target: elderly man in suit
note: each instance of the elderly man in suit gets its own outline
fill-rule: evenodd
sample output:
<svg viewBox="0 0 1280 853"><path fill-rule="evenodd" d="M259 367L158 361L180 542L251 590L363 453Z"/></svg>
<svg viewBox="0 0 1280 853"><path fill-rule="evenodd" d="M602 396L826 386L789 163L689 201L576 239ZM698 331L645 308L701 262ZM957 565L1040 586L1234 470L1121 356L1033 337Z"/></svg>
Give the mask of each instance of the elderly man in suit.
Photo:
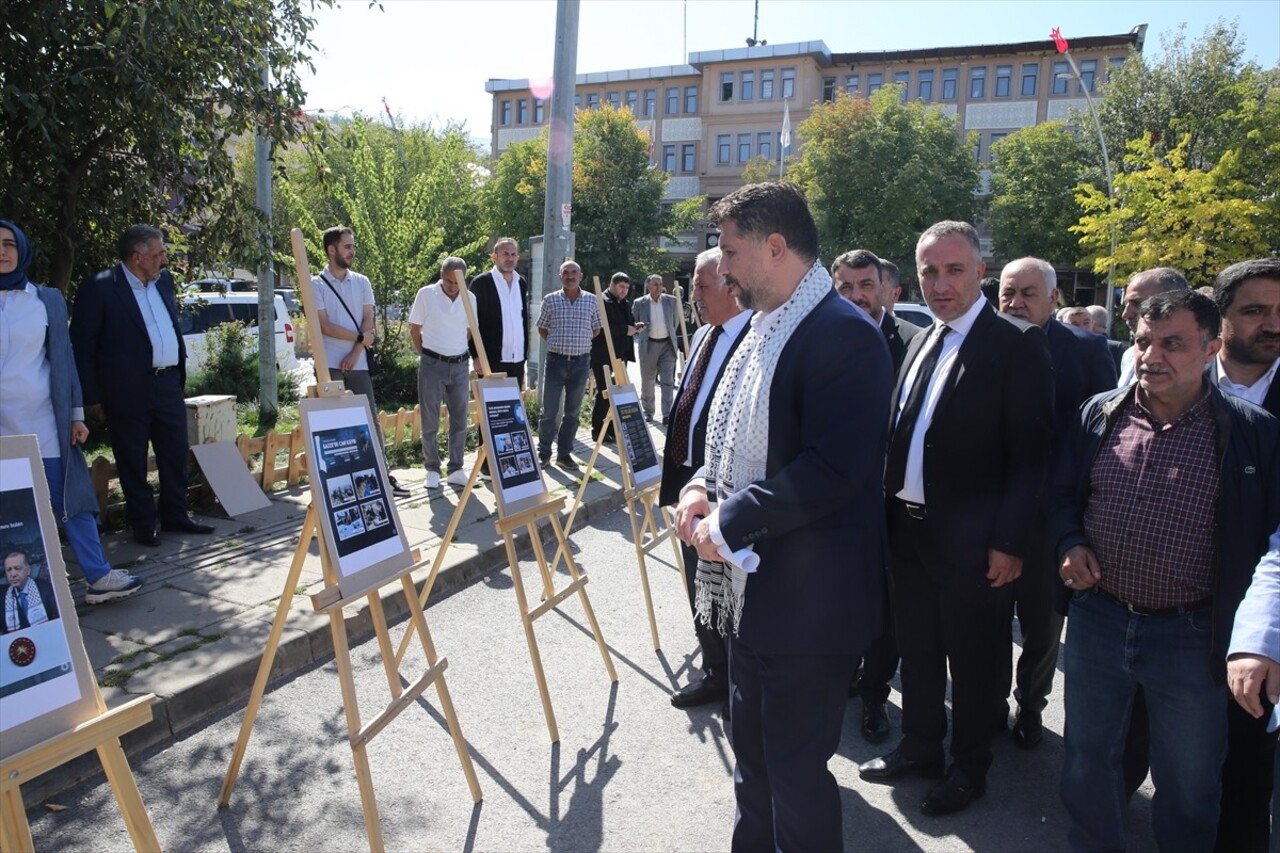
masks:
<svg viewBox="0 0 1280 853"><path fill-rule="evenodd" d="M96 419L106 418L126 506L126 516L136 542L149 547L158 546L157 523L163 531L208 534L215 528L193 521L187 513L187 457L189 451L184 397L185 349L178 322L173 278L165 268L168 259L161 229L136 224L125 229L118 241L120 264L86 279L78 288L70 329L86 412ZM154 449L160 488L159 505L147 481L148 444Z"/></svg>
<svg viewBox="0 0 1280 853"><path fill-rule="evenodd" d="M685 374L675 396L664 452L660 499L661 505L675 505L681 491L705 461L706 439L710 404L726 365L746 333L752 312L738 306L730 287L717 270L721 255L718 247L702 252L696 259L692 289L693 304L703 323L691 342L692 366ZM694 609L694 628L701 649L703 678L689 683L671 696L672 706L686 708L725 701L728 689L728 660L725 640L711 624L714 620L699 620ZM697 553L689 544L683 544L682 553L687 591L692 607L694 603Z"/></svg>
<svg viewBox="0 0 1280 853"><path fill-rule="evenodd" d="M641 378L641 406L647 418L665 422L670 412L674 387L674 376L677 358L676 338L679 333L676 298L663 292L663 278L659 275L650 275L645 281L646 295L637 298L632 305L633 315L640 330L637 336ZM661 407L659 416L655 416L654 397L655 379L661 390Z"/></svg>
<svg viewBox="0 0 1280 853"><path fill-rule="evenodd" d="M697 549L699 560L695 591L699 618L714 618L730 639L731 737L736 757L734 850L839 850L843 844L840 792L826 765L839 743L848 684L857 659L880 632L885 582L882 481L892 365L882 334L866 314L838 297L817 254L817 229L801 191L793 185L773 182L745 186L713 205L709 219L721 227L719 271L736 291L741 306L759 310L725 370L711 404L704 467L685 489L676 513L681 537Z"/></svg>
<svg viewBox="0 0 1280 853"><path fill-rule="evenodd" d="M992 760L993 713L1008 691L1013 586L1032 547L1031 531L1038 517L1049 461L1053 400L1052 369L1043 329L996 313L981 292L983 264L977 232L969 223L943 221L927 229L917 242L916 257L924 298L937 319L933 327L912 340L893 397L895 411L885 476L896 628L902 659L903 739L892 752L860 765L861 778L884 783L912 774L935 778L944 774L943 741L947 731L945 700L949 664L952 688L951 768L920 805L926 815L959 811L986 792L986 774Z"/></svg>
<svg viewBox="0 0 1280 853"><path fill-rule="evenodd" d="M1116 378L1114 362L1104 340L1081 327L1061 322L1053 317L1053 305L1057 302L1056 272L1049 262L1028 256L1008 263L1000 273L999 311L1044 329L1053 366L1054 411L1053 448L1059 447L1070 432L1082 403L1093 395L1115 388ZM1044 536L1046 520L1042 514L1037 520L1021 576L1014 582L1014 599L1022 637L1022 648L1016 671L1018 712L1012 735L1016 746L1030 750L1042 742L1042 711L1047 702L1057 664L1064 615L1053 607L1057 588L1056 555Z"/></svg>

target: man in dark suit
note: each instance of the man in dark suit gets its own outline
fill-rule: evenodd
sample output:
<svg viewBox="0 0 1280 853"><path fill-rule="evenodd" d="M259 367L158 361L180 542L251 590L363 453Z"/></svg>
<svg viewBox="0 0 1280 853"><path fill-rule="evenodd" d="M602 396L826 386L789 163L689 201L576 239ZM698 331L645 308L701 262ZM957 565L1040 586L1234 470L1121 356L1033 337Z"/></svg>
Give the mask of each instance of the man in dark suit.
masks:
<svg viewBox="0 0 1280 853"><path fill-rule="evenodd" d="M744 186L712 206L709 219L721 227L719 273L725 276L742 306L760 311L725 371L711 407L703 474L689 482L676 512L681 537L695 547L700 558L696 586L700 618L718 608L717 625L730 632L731 737L736 757L734 850L839 850L843 844L840 791L826 765L839 743L848 684L857 659L879 633L884 593L883 470L892 364L882 335L866 315L838 297L817 257L817 230L803 196L794 185L773 182Z"/></svg>
<svg viewBox="0 0 1280 853"><path fill-rule="evenodd" d="M1054 423L1051 447L1056 451L1069 435L1082 403L1093 395L1116 388L1116 367L1104 339L1081 327L1061 323L1052 315L1057 299L1056 272L1049 262L1031 257L1014 260L1005 266L1000 275L999 310L1045 330L1053 367ZM1017 747L1033 749L1042 741L1042 710L1046 705L1056 668L1064 615L1054 607L1055 592L1059 589L1056 554L1044 535L1046 520L1042 512L1034 524L1021 576L1014 583L1014 600L1023 641L1016 672L1018 710L1012 736ZM1008 716L1003 696L997 715Z"/></svg>
<svg viewBox="0 0 1280 853"><path fill-rule="evenodd" d="M683 488L705 461L706 437L710 405L725 367L747 331L752 312L739 307L729 286L717 271L721 252L715 247L702 253L697 257L693 279L692 299L703 324L695 334L691 346L692 360L676 392L663 453L663 470L659 500L661 505L676 505ZM703 678L688 684L673 694L671 704L679 709L725 701L728 693L728 660L725 639L713 625L714 620L698 620L695 609L694 626L701 650ZM681 544L687 592L693 607L697 554L689 544Z"/></svg>
<svg viewBox="0 0 1280 853"><path fill-rule="evenodd" d="M861 778L884 783L913 773L934 778L943 774L943 742L947 729L945 699L949 663L952 683L952 766L920 805L927 815L960 811L985 792L995 709L1007 692L1011 639L1012 582L1019 576L1042 498L1049 457L1053 405L1052 368L1043 330L1020 320L999 316L980 293L984 269L977 232L967 223L943 221L927 229L917 242L916 257L924 299L937 319L930 332L917 335L910 344L893 396L896 410L885 475L896 630L902 657L903 739L891 753L860 765Z"/></svg>
<svg viewBox="0 0 1280 853"><path fill-rule="evenodd" d="M527 284L515 269L519 256L518 244L514 238L502 237L496 241L491 255L494 265L492 269L473 278L469 285L476 302L476 321L491 371L515 378L522 389L529 344L529 294ZM474 356L476 349L473 341L470 345Z"/></svg>
<svg viewBox="0 0 1280 853"><path fill-rule="evenodd" d="M885 272L883 262L873 253L863 248L841 254L832 265L831 272L835 288L840 295L865 310L880 327L890 351L895 374L902 364L909 341L921 331L919 327L895 317L890 309L895 299L896 284ZM887 614L882 635L872 644L861 665L861 671L850 688L850 695L857 693L862 701L863 719L860 733L870 743L882 743L891 732L885 707L890 691L889 683L897 671L899 656L891 618Z"/></svg>
<svg viewBox="0 0 1280 853"><path fill-rule="evenodd" d="M126 504L126 515L136 542L151 547L158 546L157 521L163 531L205 534L214 528L194 521L187 515L187 424L184 397L185 349L178 323L174 282L168 270L163 231L151 226L135 225L125 229L118 242L121 264L84 280L77 291L70 331L87 414L109 423L111 443ZM154 450L160 486L159 506L147 481L148 443Z"/></svg>
<svg viewBox="0 0 1280 853"><path fill-rule="evenodd" d="M629 300L630 280L625 272L616 272L612 277L601 298L605 307L609 338L599 335L592 339L591 357L590 362L595 384L595 398L592 413L592 437L598 436L608 417L609 405L604 393L607 386L607 380L612 377L612 368L609 358L608 340L612 340L615 357L624 364L635 360L633 338L638 332L631 310ZM605 443L616 443L616 438L611 424L605 439Z"/></svg>

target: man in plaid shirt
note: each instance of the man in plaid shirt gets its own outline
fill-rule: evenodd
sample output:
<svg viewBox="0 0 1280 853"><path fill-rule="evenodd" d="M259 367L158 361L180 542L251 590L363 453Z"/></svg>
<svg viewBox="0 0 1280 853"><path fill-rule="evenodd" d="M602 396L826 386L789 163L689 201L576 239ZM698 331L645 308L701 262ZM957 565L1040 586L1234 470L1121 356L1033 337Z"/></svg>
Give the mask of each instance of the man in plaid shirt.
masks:
<svg viewBox="0 0 1280 853"><path fill-rule="evenodd" d="M557 417L561 414L556 442L558 447L557 462L563 467L576 469L577 463L571 455L590 368L591 341L602 328L595 297L581 291L582 271L575 261L566 261L560 268L562 290L548 294L543 301L537 325L539 333L548 345L539 430L539 456L543 465L549 465Z"/></svg>

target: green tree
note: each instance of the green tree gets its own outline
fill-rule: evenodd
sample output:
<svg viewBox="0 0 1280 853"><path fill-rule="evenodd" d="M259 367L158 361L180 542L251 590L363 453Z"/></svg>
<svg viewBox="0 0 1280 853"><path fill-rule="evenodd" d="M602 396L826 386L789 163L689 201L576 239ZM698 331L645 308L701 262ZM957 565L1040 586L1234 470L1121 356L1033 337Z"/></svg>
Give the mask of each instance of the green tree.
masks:
<svg viewBox="0 0 1280 853"><path fill-rule="evenodd" d="M901 104L898 89L889 86L866 100L841 93L834 102L815 105L810 116L797 129L804 148L787 175L804 190L817 221L822 256L829 259L853 247L866 247L910 270L914 269L914 246L921 231L940 219L972 220L976 212L974 193L979 181L973 138L961 139L956 122L934 107L915 102Z"/></svg>
<svg viewBox="0 0 1280 853"><path fill-rule="evenodd" d="M38 250L33 276L65 289L76 266L84 271L113 261L115 238L125 225L137 221L198 228L190 245L197 263L217 253L233 234L243 234L252 212L236 202L228 141L263 124L277 143L293 138L300 130L298 107L304 95L296 70L309 62L312 2L300 0L185 0L178 2L91 0L69 3L32 0L8 4L0 18L0 51L4 55L0 97L0 213L23 223ZM273 81L265 90L260 78L264 54Z"/></svg>
<svg viewBox="0 0 1280 853"><path fill-rule="evenodd" d="M995 255L1007 259L1033 255L1060 264L1074 265L1081 254L1078 239L1069 229L1078 222L1082 211L1075 197L1075 187L1084 180L1087 165L1083 151L1075 136L1062 122L1052 121L1022 129L997 142L992 148L992 194L990 218Z"/></svg>
<svg viewBox="0 0 1280 853"><path fill-rule="evenodd" d="M1158 266L1170 266L1183 272L1194 287L1212 283L1218 271L1237 260L1264 255L1268 241L1260 226L1263 210L1259 203L1248 197L1241 180L1233 175L1238 171L1238 153L1228 150L1213 168L1206 170L1187 165L1190 137L1162 156L1150 141L1141 139L1130 142L1124 171L1116 176L1114 209L1104 192L1085 182L1077 188L1077 198L1085 215L1073 229L1098 274L1106 271L1114 261L1117 277L1123 279L1140 270ZM1114 259L1109 252L1112 229L1118 236Z"/></svg>
<svg viewBox="0 0 1280 853"><path fill-rule="evenodd" d="M779 163L773 159L762 156L756 156L745 164L740 177L744 184L760 183L775 179L779 170Z"/></svg>
<svg viewBox="0 0 1280 853"><path fill-rule="evenodd" d="M542 233L545 202L547 163L547 132L545 128L539 137L511 144L495 163L492 176L486 186L487 205L494 235L512 236L523 246L527 246L529 238Z"/></svg>

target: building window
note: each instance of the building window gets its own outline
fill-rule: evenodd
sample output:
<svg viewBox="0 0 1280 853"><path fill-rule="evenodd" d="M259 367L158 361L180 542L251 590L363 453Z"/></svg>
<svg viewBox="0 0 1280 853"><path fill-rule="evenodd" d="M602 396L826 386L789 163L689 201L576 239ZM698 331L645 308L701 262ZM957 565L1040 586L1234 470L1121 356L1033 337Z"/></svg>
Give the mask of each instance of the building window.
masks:
<svg viewBox="0 0 1280 853"><path fill-rule="evenodd" d="M672 144L668 144L662 146L662 169L670 174L676 171L676 146Z"/></svg>
<svg viewBox="0 0 1280 853"><path fill-rule="evenodd" d="M500 118L499 123L503 126L508 126L511 122L511 113L512 105L510 100L503 100L500 104Z"/></svg>
<svg viewBox="0 0 1280 853"><path fill-rule="evenodd" d="M1009 134L1005 132L993 132L990 137L990 143L988 151L988 159L990 160L992 156L992 152L996 143L1006 137Z"/></svg>
<svg viewBox="0 0 1280 853"><path fill-rule="evenodd" d="M587 97L587 108L590 110L598 110L600 106L600 98L599 93L589 93Z"/></svg>
<svg viewBox="0 0 1280 853"><path fill-rule="evenodd" d="M773 134L770 132L761 132L757 134L757 152L759 156L769 160L773 160L772 147L772 142Z"/></svg>
<svg viewBox="0 0 1280 853"><path fill-rule="evenodd" d="M582 99L580 94L574 94L574 106L576 110L581 108Z"/></svg>
<svg viewBox="0 0 1280 853"><path fill-rule="evenodd" d="M1039 63L1025 63L1022 67L1020 94L1024 97L1033 97L1037 96Z"/></svg>
<svg viewBox="0 0 1280 853"><path fill-rule="evenodd" d="M910 71L900 71L894 73L894 83L900 87L900 101L905 104L909 95L910 75Z"/></svg>
<svg viewBox="0 0 1280 853"><path fill-rule="evenodd" d="M860 86L860 75L856 74L850 74L845 76L845 91L851 95L855 95L859 92Z"/></svg>
<svg viewBox="0 0 1280 853"><path fill-rule="evenodd" d="M835 100L836 88L836 77L832 76L830 77L824 77L822 83L822 98L823 102L831 102Z"/></svg>
<svg viewBox="0 0 1280 853"><path fill-rule="evenodd" d="M686 86L684 92L684 101L685 99L684 110L685 114L696 114L698 110L698 91L696 86Z"/></svg>
<svg viewBox="0 0 1280 853"><path fill-rule="evenodd" d="M1070 75L1069 64L1065 62L1053 62L1053 78L1052 93L1056 95L1066 94L1068 90L1068 80Z"/></svg>
<svg viewBox="0 0 1280 853"><path fill-rule="evenodd" d="M729 164L731 161L731 136L727 134L717 135L717 164Z"/></svg>
<svg viewBox="0 0 1280 853"><path fill-rule="evenodd" d="M753 100L754 96L754 71L744 71L741 73L740 90L740 100L745 101Z"/></svg>
<svg viewBox="0 0 1280 853"><path fill-rule="evenodd" d="M722 72L720 76L720 102L728 102L733 100L734 82L734 74L731 72Z"/></svg>
<svg viewBox="0 0 1280 853"><path fill-rule="evenodd" d="M796 73L794 68L783 68L781 71L781 97L784 99L791 99L795 97L795 75Z"/></svg>
<svg viewBox="0 0 1280 853"><path fill-rule="evenodd" d="M944 69L942 76L942 100L947 101L954 101L957 97L958 69Z"/></svg>
<svg viewBox="0 0 1280 853"><path fill-rule="evenodd" d="M751 158L752 142L750 133L742 133L737 135L738 158L737 162L740 164L746 164Z"/></svg>
<svg viewBox="0 0 1280 853"><path fill-rule="evenodd" d="M933 90L934 70L921 70L917 73L918 87L918 99L925 102L931 102L933 98Z"/></svg>
<svg viewBox="0 0 1280 853"><path fill-rule="evenodd" d="M543 124L545 117L545 101L541 99L535 99L534 104L534 124Z"/></svg>
<svg viewBox="0 0 1280 853"><path fill-rule="evenodd" d="M975 158L978 163L982 163L982 134L978 132L975 136Z"/></svg>
<svg viewBox="0 0 1280 853"><path fill-rule="evenodd" d="M1125 61L1125 57L1113 57L1108 60L1108 67L1106 81L1109 82L1113 73L1122 67Z"/></svg>
<svg viewBox="0 0 1280 853"><path fill-rule="evenodd" d="M760 98L763 100L771 100L774 96L774 76L775 72L772 70L765 70L761 72L761 91Z"/></svg>
<svg viewBox="0 0 1280 853"><path fill-rule="evenodd" d="M868 73L868 86L867 91L868 97L883 88L883 73Z"/></svg>
<svg viewBox="0 0 1280 853"><path fill-rule="evenodd" d="M625 94L625 104L631 111L634 116L638 113L638 94L637 90L627 90Z"/></svg>
<svg viewBox="0 0 1280 853"><path fill-rule="evenodd" d="M523 125L528 122L528 99L519 99L517 102L517 124Z"/></svg>
<svg viewBox="0 0 1280 853"><path fill-rule="evenodd" d="M621 105L621 98L620 93L616 91L612 91L607 94L608 101L611 107L616 110L620 109Z"/></svg>
<svg viewBox="0 0 1280 853"><path fill-rule="evenodd" d="M696 171L696 144L690 144L682 145L682 171L686 173L692 173Z"/></svg>
<svg viewBox="0 0 1280 853"><path fill-rule="evenodd" d="M656 89L646 89L644 92L644 117L653 117L656 110Z"/></svg>
<svg viewBox="0 0 1280 853"><path fill-rule="evenodd" d="M1010 97L1011 93L1012 69L1012 65L999 65L996 67L995 88L995 96L998 98L1005 98Z"/></svg>
<svg viewBox="0 0 1280 853"><path fill-rule="evenodd" d="M665 115L675 115L679 113L679 91L678 87L671 87L666 89L666 98Z"/></svg>
<svg viewBox="0 0 1280 853"><path fill-rule="evenodd" d="M985 98L986 67L972 67L969 72L969 93L968 98L971 100L979 100Z"/></svg>
<svg viewBox="0 0 1280 853"><path fill-rule="evenodd" d="M1083 82L1083 86L1078 86L1078 92L1082 93L1086 90L1092 94L1095 90L1095 81L1097 70L1098 61L1095 59L1080 61L1080 75Z"/></svg>

